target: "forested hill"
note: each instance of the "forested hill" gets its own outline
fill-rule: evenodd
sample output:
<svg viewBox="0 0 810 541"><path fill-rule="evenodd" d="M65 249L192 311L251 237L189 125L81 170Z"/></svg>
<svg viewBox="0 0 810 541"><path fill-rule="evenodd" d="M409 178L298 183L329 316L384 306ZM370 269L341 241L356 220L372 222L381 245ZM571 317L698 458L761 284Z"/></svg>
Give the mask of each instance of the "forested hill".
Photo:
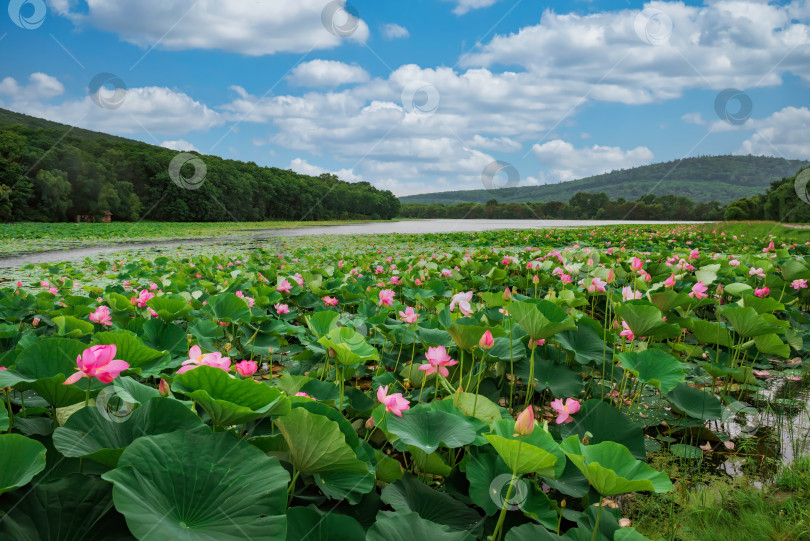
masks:
<svg viewBox="0 0 810 541"><path fill-rule="evenodd" d="M401 208L398 199L389 191L378 190L366 182L347 183L330 174L312 177L286 170L211 156L199 156L204 163L205 176L198 184L193 163L184 165L177 183L170 178L169 165L179 152L132 140L77 128L0 109L0 221L56 221L73 220L77 214L101 215L105 211L111 212L114 220L211 221L312 220L363 218L388 219L396 216ZM193 179L186 183L184 188L183 177Z"/></svg>
<svg viewBox="0 0 810 541"><path fill-rule="evenodd" d="M484 203L494 198L501 203L546 202L557 201L566 202L579 192L604 193L612 200L621 199L633 201L648 194L659 196L673 195L690 199L697 202L717 201L724 204L742 198L750 197L765 192L772 182L795 174L797 170L810 162L758 156L733 156L728 155L688 158L683 160L660 163L607 173L562 183L538 186L522 186L501 190L479 190L444 192L400 197L402 203L442 204L449 205L465 202Z"/></svg>

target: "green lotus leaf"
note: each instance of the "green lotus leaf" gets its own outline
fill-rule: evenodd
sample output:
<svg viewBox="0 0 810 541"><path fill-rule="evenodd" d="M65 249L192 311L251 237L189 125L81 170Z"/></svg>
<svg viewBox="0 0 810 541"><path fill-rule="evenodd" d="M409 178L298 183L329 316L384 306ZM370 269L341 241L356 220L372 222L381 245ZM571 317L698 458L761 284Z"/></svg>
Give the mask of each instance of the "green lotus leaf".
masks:
<svg viewBox="0 0 810 541"><path fill-rule="evenodd" d="M275 457L268 457L258 449L230 433L204 433L178 431L170 433L139 438L128 447L120 457L117 468L106 473L101 477L113 484L113 501L116 509L123 514L133 535L143 541L162 541L167 539L191 541L234 541L248 539L270 541L284 538L286 527L286 488L291 478Z"/></svg>
<svg viewBox="0 0 810 541"><path fill-rule="evenodd" d="M703 420L713 420L720 419L722 415L722 403L718 398L702 390L692 387L684 382L680 383L670 392L666 396L670 403L678 409L693 418Z"/></svg>
<svg viewBox="0 0 810 541"><path fill-rule="evenodd" d="M347 443L345 435L341 431L339 424L325 416L313 413L302 407L296 407L286 415L275 421L290 449L290 458L298 471L308 474L338 471L365 474L370 473L367 464L359 459L354 450Z"/></svg>
<svg viewBox="0 0 810 541"><path fill-rule="evenodd" d="M508 312L523 329L527 332L530 337L536 341L549 338L557 333L577 329L576 323L564 310L550 301L543 300L536 304L529 302L514 302L508 305Z"/></svg>
<svg viewBox="0 0 810 541"><path fill-rule="evenodd" d="M474 537L468 532L457 531L450 528L422 518L417 512L388 512L382 511L377 515L377 519L367 532L366 541L409 541L418 540L445 541L474 541Z"/></svg>
<svg viewBox="0 0 810 541"><path fill-rule="evenodd" d="M0 526L0 538L11 540L48 540L93 539L98 532L97 523L112 507L112 485L96 477L73 473L51 482L39 483L13 500L0 507L4 514Z"/></svg>
<svg viewBox="0 0 810 541"><path fill-rule="evenodd" d="M278 389L252 379L237 379L230 376L223 369L207 366L200 366L177 376L172 385L172 390L183 394L192 399L203 408L216 426L231 426L266 417L287 414L290 410L290 400L281 393Z"/></svg>
<svg viewBox="0 0 810 541"><path fill-rule="evenodd" d="M191 310L191 306L184 299L172 298L163 296L157 297L157 296L147 301L146 305L154 310L158 315L160 319L167 323L182 317Z"/></svg>
<svg viewBox="0 0 810 541"><path fill-rule="evenodd" d="M207 303L205 307L206 311L212 315L216 320L231 323L250 323L251 319L251 312L246 301L232 293L221 293L207 299Z"/></svg>
<svg viewBox="0 0 810 541"><path fill-rule="evenodd" d="M93 333L95 327L92 322L79 319L73 316L57 316L52 319L53 323L57 326L57 335L72 338L80 338L83 336Z"/></svg>
<svg viewBox="0 0 810 541"><path fill-rule="evenodd" d="M648 297L652 304L656 306L661 312L665 313L672 310L677 307L683 306L690 303L692 299L688 294L681 292L677 292L671 289L669 289L662 291L648 293Z"/></svg>
<svg viewBox="0 0 810 541"><path fill-rule="evenodd" d="M56 449L65 456L89 458L114 469L121 455L126 447L140 437L160 434L183 430L205 429L201 419L186 406L176 400L158 397L150 400L127 416L122 418L117 418L97 407L83 408L70 416L65 424L54 431L53 442Z"/></svg>
<svg viewBox="0 0 810 541"><path fill-rule="evenodd" d="M691 322L693 326L693 330L695 337L700 343L711 344L715 344L730 347L733 342L727 327L719 323L711 322L699 319L693 319Z"/></svg>
<svg viewBox="0 0 810 541"><path fill-rule="evenodd" d="M0 457L4 457L0 461L0 494L4 493L26 484L36 475L44 469L46 464L46 447L37 441L18 434L5 434L0 436Z"/></svg>
<svg viewBox="0 0 810 541"><path fill-rule="evenodd" d="M306 318L306 322L308 327L316 337L321 338L337 327L337 321L341 314L331 310L322 310L324 311L317 312Z"/></svg>
<svg viewBox="0 0 810 541"><path fill-rule="evenodd" d="M470 318L459 318L453 322L447 330L453 340L459 348L469 351L477 346L482 336L486 332L487 327L476 325L476 322Z"/></svg>
<svg viewBox="0 0 810 541"><path fill-rule="evenodd" d="M645 463L635 458L625 446L611 441L588 445L583 445L577 436L570 436L559 445L566 455L585 476L596 491L603 497L639 491L653 491L657 493L667 492L672 489L672 484L666 473L656 471Z"/></svg>
<svg viewBox="0 0 810 541"><path fill-rule="evenodd" d="M644 445L644 436L640 426L632 422L629 417L607 402L596 399L592 399L582 403L580 411L572 416L573 421L559 426L561 434L564 438L576 433L582 439L587 433L591 433L590 440L593 444L607 441L613 441L626 446L636 458L642 459L646 457L646 451Z"/></svg>
<svg viewBox="0 0 810 541"><path fill-rule="evenodd" d="M380 358L376 348L367 343L364 337L351 328L345 327L340 327L330 330L329 333L319 339L318 343L322 345L327 350L331 348L335 353L335 357L338 362L344 365L350 365L373 360L379 360Z"/></svg>
<svg viewBox="0 0 810 541"><path fill-rule="evenodd" d="M387 426L387 431L399 437L405 444L412 445L429 454L435 451L441 445L450 448L457 448L472 443L476 438L476 431L472 425L459 416L442 411L414 408L403 412L403 418L390 415L386 418Z"/></svg>
<svg viewBox="0 0 810 541"><path fill-rule="evenodd" d="M633 300L615 307L616 314L622 318L637 337L673 338L680 334L680 328L676 325L667 323L663 321L663 314L657 307L645 300Z"/></svg>
<svg viewBox="0 0 810 541"><path fill-rule="evenodd" d="M474 534L481 529L481 517L476 511L447 494L434 490L418 479L410 475L406 475L383 489L381 497L383 502L391 506L394 510L402 512L416 512L424 519L447 526L455 530L466 531Z"/></svg>
<svg viewBox="0 0 810 541"><path fill-rule="evenodd" d="M561 332L554 337L557 342L565 349L573 353L576 361L581 364L586 364L590 362L600 363L604 360L610 362L612 358L612 349L606 347L605 343L593 329L586 325L580 325L577 330Z"/></svg>
<svg viewBox="0 0 810 541"><path fill-rule="evenodd" d="M341 514L321 511L312 506L308 507L295 507L287 509L287 526L286 541L356 541L365 539L365 532L361 525L354 518Z"/></svg>
<svg viewBox="0 0 810 541"><path fill-rule="evenodd" d="M748 307L745 308L732 305L726 305L717 309L720 314L727 319L734 329L741 337L750 338L776 332L778 329L765 321L762 317L754 308Z"/></svg>
<svg viewBox="0 0 810 541"><path fill-rule="evenodd" d="M670 355L658 349L648 349L640 353L628 352L619 355L624 369L628 370L637 377L640 382L651 385L663 393L669 393L677 384L686 378L680 362Z"/></svg>

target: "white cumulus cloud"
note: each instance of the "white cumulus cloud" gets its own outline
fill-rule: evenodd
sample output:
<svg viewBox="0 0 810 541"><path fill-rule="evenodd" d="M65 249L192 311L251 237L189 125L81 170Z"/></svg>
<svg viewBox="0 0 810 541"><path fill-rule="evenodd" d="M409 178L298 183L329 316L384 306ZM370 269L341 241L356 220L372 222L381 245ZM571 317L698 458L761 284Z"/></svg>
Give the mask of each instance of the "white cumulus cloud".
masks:
<svg viewBox="0 0 810 541"><path fill-rule="evenodd" d="M369 74L360 66L347 64L339 61L317 59L300 64L293 69L289 76L290 81L298 86L317 87L336 87L344 84L365 82L369 80Z"/></svg>
<svg viewBox="0 0 810 541"><path fill-rule="evenodd" d="M543 178L548 182L556 182L572 180L615 170L641 166L652 162L654 155L647 147L641 146L628 150L617 147L594 145L590 147L575 148L571 143L557 139L541 144L535 144L532 149L533 154L548 171Z"/></svg>

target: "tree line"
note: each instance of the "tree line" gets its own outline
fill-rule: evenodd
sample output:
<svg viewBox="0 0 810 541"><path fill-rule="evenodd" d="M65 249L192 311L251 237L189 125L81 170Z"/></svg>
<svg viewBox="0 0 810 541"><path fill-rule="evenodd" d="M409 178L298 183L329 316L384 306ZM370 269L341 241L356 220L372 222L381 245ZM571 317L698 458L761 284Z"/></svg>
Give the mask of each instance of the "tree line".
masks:
<svg viewBox="0 0 810 541"><path fill-rule="evenodd" d="M105 211L112 212L114 220L200 221L324 220L337 219L389 219L399 215L400 201L389 191L378 190L367 182L348 183L329 173L314 177L287 170L211 156L201 156L207 173L197 189L185 189L170 179L169 164L178 153L165 148L79 129L66 132L67 127L42 121L38 125L11 123L0 125L0 221L72 221L78 215L100 215ZM187 163L181 170L184 177L194 175L194 167ZM0 120L5 122L10 115L6 114Z"/></svg>
<svg viewBox="0 0 810 541"><path fill-rule="evenodd" d="M724 219L729 221L746 220L767 220L790 223L810 223L810 172L810 167L805 167L792 176L773 182L764 194L737 200L729 204L724 210Z"/></svg>
<svg viewBox="0 0 810 541"><path fill-rule="evenodd" d="M721 220L723 216L723 207L719 202L697 203L687 198L673 195L657 196L653 194L647 194L634 201L627 201L623 198L612 200L604 193L578 192L567 202L556 201L541 203L500 203L494 198L484 204L472 203L461 203L454 205L432 204L402 204L401 216L406 218L537 219L553 219L586 220L592 219L613 220L631 219L636 220Z"/></svg>

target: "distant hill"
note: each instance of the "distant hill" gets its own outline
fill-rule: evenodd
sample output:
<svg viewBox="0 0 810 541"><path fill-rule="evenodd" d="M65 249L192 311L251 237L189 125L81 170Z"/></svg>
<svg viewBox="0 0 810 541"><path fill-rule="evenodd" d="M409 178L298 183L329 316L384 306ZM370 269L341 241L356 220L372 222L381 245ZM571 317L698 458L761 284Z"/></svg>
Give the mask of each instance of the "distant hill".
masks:
<svg viewBox="0 0 810 541"><path fill-rule="evenodd" d="M283 169L206 155L190 160L173 150L129 139L83 129L0 109L0 222L21 221L67 221L79 215L101 216L111 213L115 220L196 221L320 220L365 218L390 219L399 214L400 202L390 191L377 189L367 182L348 183L329 173L314 177Z"/></svg>
<svg viewBox="0 0 810 541"><path fill-rule="evenodd" d="M400 197L402 203L440 204L451 205L468 202L483 203L495 199L501 203L545 202L556 201L567 202L578 192L598 193L603 192L612 200L623 198L631 202L649 193L659 196L670 195L682 196L697 202L715 201L725 204L738 199L750 197L765 192L772 182L794 175L800 168L810 163L806 161L757 156L705 156L660 163L607 173L562 183L538 186L522 186L498 190L475 190L432 193Z"/></svg>

